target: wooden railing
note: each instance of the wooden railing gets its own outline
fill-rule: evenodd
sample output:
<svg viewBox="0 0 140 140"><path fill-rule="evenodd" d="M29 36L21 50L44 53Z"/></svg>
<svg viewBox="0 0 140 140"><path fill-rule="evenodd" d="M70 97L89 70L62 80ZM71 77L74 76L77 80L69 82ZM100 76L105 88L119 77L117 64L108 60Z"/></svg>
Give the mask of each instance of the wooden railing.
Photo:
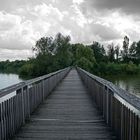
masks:
<svg viewBox="0 0 140 140"><path fill-rule="evenodd" d="M116 134L119 140L140 140L140 98L128 93L125 91L117 87L110 82L91 74L88 72L80 68L77 68L78 72L85 84L89 90L92 96L98 107L101 111L106 122L112 129Z"/></svg>
<svg viewBox="0 0 140 140"><path fill-rule="evenodd" d="M69 72L70 68L65 68L67 69L60 70L56 72L37 78L23 82L20 83L4 89L2 90L0 90L0 140L7 140L14 135L19 128L25 123L26 119L29 119L31 114L37 107L49 94L56 86L66 75Z"/></svg>

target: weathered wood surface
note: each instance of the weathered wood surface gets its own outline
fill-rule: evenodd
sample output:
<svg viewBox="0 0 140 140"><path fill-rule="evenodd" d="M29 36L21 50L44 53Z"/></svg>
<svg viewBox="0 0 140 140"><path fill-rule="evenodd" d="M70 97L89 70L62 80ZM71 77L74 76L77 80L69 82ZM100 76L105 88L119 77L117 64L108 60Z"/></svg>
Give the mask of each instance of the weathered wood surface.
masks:
<svg viewBox="0 0 140 140"><path fill-rule="evenodd" d="M67 76L58 86L52 93L39 107L31 116L30 120L23 126L15 136L13 140L64 140L86 140L84 139L91 140L97 139L100 140L111 140L116 139L116 138L110 128L106 126L105 122L101 114L97 109L91 98L78 75L76 71L77 70L71 70L69 74Z"/></svg>

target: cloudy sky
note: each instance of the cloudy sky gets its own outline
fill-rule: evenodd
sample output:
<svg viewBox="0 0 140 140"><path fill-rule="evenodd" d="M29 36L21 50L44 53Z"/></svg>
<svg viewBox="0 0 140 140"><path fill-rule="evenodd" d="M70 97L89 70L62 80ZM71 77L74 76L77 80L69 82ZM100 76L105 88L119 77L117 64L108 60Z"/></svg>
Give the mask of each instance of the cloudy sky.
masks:
<svg viewBox="0 0 140 140"><path fill-rule="evenodd" d="M66 35L70 35L73 43L79 42L87 44L91 43L94 41L100 41L101 43L105 43L116 42L121 44L124 36L128 35L131 41L136 41L140 40L140 0L0 0L0 60L4 60L8 59L12 60L17 59L25 59L33 55L31 49L34 45L36 40L43 36L53 36L57 33L60 32Z"/></svg>

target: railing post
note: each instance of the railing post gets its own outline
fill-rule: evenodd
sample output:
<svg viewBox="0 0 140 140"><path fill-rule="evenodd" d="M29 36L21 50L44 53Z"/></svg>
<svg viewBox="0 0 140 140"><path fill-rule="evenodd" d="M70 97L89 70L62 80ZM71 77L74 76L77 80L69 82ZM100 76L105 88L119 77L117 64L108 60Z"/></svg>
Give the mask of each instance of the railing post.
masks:
<svg viewBox="0 0 140 140"><path fill-rule="evenodd" d="M106 115L107 125L109 122L109 98L108 100L109 96L109 91L107 87L106 101Z"/></svg>
<svg viewBox="0 0 140 140"><path fill-rule="evenodd" d="M131 133L132 123L132 116L130 111L130 118L129 116L130 120L128 121L130 121L129 134L129 138L131 138L132 132Z"/></svg>
<svg viewBox="0 0 140 140"><path fill-rule="evenodd" d="M27 101L28 99L27 103L28 101L28 107L27 105L28 109L28 118L30 118L30 99L29 90L29 86L27 86Z"/></svg>
<svg viewBox="0 0 140 140"><path fill-rule="evenodd" d="M140 139L140 117L138 120L138 133L139 131L138 136L138 140Z"/></svg>
<svg viewBox="0 0 140 140"><path fill-rule="evenodd" d="M42 92L43 96L43 102L45 98L45 83L43 78L42 83L42 88L43 94Z"/></svg>
<svg viewBox="0 0 140 140"><path fill-rule="evenodd" d="M3 139L4 137L3 134L4 136L4 132L3 119L3 107L1 106L3 106L1 102L0 109L0 131L1 129L0 135L1 133L0 138Z"/></svg>
<svg viewBox="0 0 140 140"><path fill-rule="evenodd" d="M2 140L6 138L6 134L5 129L6 125L5 127L5 109L4 102L1 103L2 117Z"/></svg>
<svg viewBox="0 0 140 140"><path fill-rule="evenodd" d="M21 95L22 101L22 123L25 124L25 111L24 113L25 109L24 106L25 108L24 103L24 91L22 87L21 89L21 93L22 97Z"/></svg>

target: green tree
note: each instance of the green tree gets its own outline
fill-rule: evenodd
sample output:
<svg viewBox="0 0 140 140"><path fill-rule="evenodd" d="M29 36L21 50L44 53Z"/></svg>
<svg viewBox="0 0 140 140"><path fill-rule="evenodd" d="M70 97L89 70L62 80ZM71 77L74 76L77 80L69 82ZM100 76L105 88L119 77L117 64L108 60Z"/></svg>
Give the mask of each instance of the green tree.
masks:
<svg viewBox="0 0 140 140"><path fill-rule="evenodd" d="M123 44L123 48L122 55L124 62L128 62L128 58L129 46L129 39L126 35L124 38Z"/></svg>
<svg viewBox="0 0 140 140"><path fill-rule="evenodd" d="M53 40L53 38L51 37L43 37L37 41L35 45L35 47L33 47L33 51L37 54L35 55L45 55L49 53L51 53L52 49L51 51Z"/></svg>
<svg viewBox="0 0 140 140"><path fill-rule="evenodd" d="M140 41L137 42L136 53L136 58L137 56L139 60L140 58Z"/></svg>
<svg viewBox="0 0 140 140"><path fill-rule="evenodd" d="M76 62L78 59L79 61L81 57L84 57L90 61L94 63L95 63L95 59L93 50L87 46L85 46L82 44L76 44Z"/></svg>
<svg viewBox="0 0 140 140"><path fill-rule="evenodd" d="M102 45L98 42L94 41L92 45L88 46L93 50L95 58L97 62L101 62L106 61L106 53L104 48L103 45Z"/></svg>
<svg viewBox="0 0 140 140"><path fill-rule="evenodd" d="M53 53L54 54L58 53L60 51L65 50L63 51L67 50L67 49L70 45L70 40L71 40L70 36L64 36L60 33L58 33L55 37L52 44L51 49Z"/></svg>
<svg viewBox="0 0 140 140"><path fill-rule="evenodd" d="M139 64L140 62L140 41L136 42L133 42L130 47L129 50L129 58L131 62L132 60L135 64Z"/></svg>
<svg viewBox="0 0 140 140"><path fill-rule="evenodd" d="M93 68L94 63L93 63L86 58L85 57L81 57L80 59L76 61L76 65L88 71L91 71Z"/></svg>
<svg viewBox="0 0 140 140"><path fill-rule="evenodd" d="M108 45L108 57L110 62L114 62L115 58L115 50L113 42L112 44Z"/></svg>
<svg viewBox="0 0 140 140"><path fill-rule="evenodd" d="M135 42L133 42L130 47L129 50L130 57L136 57L136 53L137 43Z"/></svg>
<svg viewBox="0 0 140 140"><path fill-rule="evenodd" d="M117 62L119 62L119 60L120 48L118 44L116 47L115 45L115 53Z"/></svg>
<svg viewBox="0 0 140 140"><path fill-rule="evenodd" d="M72 63L72 54L70 50L70 36L63 36L62 34L58 33L55 38L53 42L53 54L55 54L56 60L58 63L60 68L63 68L71 65Z"/></svg>

